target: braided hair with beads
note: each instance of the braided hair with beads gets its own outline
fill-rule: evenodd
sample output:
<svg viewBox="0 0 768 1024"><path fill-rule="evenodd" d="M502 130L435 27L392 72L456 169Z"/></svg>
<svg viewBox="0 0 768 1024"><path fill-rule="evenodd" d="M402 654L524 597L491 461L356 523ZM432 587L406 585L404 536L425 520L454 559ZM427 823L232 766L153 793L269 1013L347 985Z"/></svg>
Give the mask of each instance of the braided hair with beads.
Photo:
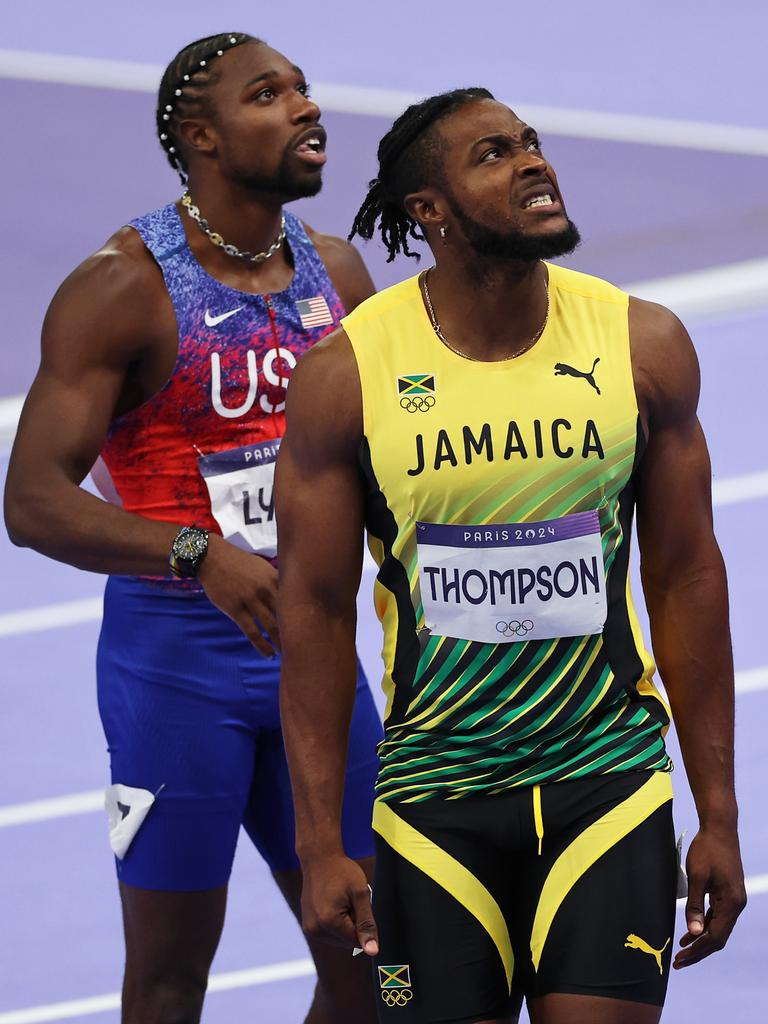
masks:
<svg viewBox="0 0 768 1024"><path fill-rule="evenodd" d="M378 148L379 175L369 183L369 191L354 220L349 240L356 235L369 240L373 237L378 220L381 237L389 253L387 262L393 261L399 252L418 260L421 256L409 248L408 239L424 240L424 235L416 220L408 215L403 204L405 196L440 178L442 147L439 136L433 129L437 123L467 103L483 99L495 99L486 88L472 87L445 92L408 107L397 119L388 133L382 138Z"/></svg>
<svg viewBox="0 0 768 1024"><path fill-rule="evenodd" d="M218 80L218 74L212 64L228 50L248 42L263 42L247 33L230 32L206 37L193 42L182 49L170 63L163 74L159 88L156 115L157 131L160 143L172 168L179 174L182 184L187 183L187 169L181 149L177 132L179 121L184 117L208 113L207 88Z"/></svg>

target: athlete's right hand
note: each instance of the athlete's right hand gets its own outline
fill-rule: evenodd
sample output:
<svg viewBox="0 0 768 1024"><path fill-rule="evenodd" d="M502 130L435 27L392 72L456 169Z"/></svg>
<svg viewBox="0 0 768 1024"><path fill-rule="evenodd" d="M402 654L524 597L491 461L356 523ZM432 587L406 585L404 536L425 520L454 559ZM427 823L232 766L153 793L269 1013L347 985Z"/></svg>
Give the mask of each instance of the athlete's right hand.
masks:
<svg viewBox="0 0 768 1024"><path fill-rule="evenodd" d="M358 863L342 855L338 855L302 864L303 881L302 892L302 926L308 937L350 948L358 947L371 957L379 955L378 933L371 905L371 894L365 873Z"/></svg>
<svg viewBox="0 0 768 1024"><path fill-rule="evenodd" d="M215 534L210 534L208 551L198 574L198 579L209 599L225 614L235 622L261 654L270 658L281 648L276 615L277 583L277 569L265 559L242 550Z"/></svg>

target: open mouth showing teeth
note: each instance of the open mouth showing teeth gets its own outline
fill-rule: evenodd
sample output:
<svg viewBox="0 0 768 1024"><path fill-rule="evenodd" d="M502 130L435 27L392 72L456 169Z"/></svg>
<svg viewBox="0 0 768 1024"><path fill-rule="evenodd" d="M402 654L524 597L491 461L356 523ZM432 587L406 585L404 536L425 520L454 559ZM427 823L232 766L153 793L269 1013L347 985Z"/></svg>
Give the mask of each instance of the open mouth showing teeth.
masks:
<svg viewBox="0 0 768 1024"><path fill-rule="evenodd" d="M549 206L553 205L553 198L549 195L544 195L531 199L524 204L523 209L527 209L542 206Z"/></svg>
<svg viewBox="0 0 768 1024"><path fill-rule="evenodd" d="M297 147L297 152L304 152L319 153L323 152L323 145L321 139L318 137L313 137L306 140Z"/></svg>

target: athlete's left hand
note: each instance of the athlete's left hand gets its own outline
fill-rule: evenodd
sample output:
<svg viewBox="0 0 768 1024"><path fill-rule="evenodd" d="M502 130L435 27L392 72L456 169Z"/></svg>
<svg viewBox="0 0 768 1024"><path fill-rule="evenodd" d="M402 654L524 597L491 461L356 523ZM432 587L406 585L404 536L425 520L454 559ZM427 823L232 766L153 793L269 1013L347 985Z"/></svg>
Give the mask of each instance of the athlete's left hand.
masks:
<svg viewBox="0 0 768 1024"><path fill-rule="evenodd" d="M677 969L689 966L724 948L738 917L746 905L747 899L738 841L735 825L717 828L701 828L691 844L686 861L689 891L686 906L687 931L679 941L683 949L677 953L672 966ZM705 896L709 893L709 908L705 911Z"/></svg>

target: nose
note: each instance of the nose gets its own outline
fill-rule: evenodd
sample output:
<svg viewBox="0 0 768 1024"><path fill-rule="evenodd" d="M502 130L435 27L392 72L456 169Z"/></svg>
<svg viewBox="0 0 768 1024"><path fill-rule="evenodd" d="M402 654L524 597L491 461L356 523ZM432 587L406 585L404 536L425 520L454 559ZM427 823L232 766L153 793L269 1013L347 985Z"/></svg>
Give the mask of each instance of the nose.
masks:
<svg viewBox="0 0 768 1024"><path fill-rule="evenodd" d="M305 123L313 123L319 121L321 116L321 110L318 104L308 96L305 96L300 93L296 93L298 100L293 115L293 121L298 124Z"/></svg>
<svg viewBox="0 0 768 1024"><path fill-rule="evenodd" d="M546 172L548 167L548 162L539 151L526 151L521 161L519 172L522 177L536 177L540 176Z"/></svg>

